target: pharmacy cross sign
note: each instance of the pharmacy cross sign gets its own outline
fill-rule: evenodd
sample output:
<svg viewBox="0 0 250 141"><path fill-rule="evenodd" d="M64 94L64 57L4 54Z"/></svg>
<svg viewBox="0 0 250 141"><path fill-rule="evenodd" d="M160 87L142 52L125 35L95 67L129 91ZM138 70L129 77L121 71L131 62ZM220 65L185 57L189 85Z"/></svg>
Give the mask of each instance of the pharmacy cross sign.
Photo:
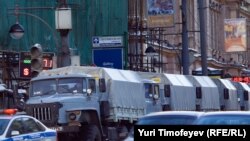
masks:
<svg viewBox="0 0 250 141"><path fill-rule="evenodd" d="M99 44L99 38L97 37L93 37L93 44Z"/></svg>

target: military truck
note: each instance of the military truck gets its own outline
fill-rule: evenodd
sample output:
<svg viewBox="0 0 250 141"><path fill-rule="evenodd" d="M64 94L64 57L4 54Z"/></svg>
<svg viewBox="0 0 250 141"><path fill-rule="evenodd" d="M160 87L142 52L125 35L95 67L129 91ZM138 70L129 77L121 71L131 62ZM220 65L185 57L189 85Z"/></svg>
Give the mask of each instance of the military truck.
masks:
<svg viewBox="0 0 250 141"><path fill-rule="evenodd" d="M107 68L84 66L70 66L42 71L37 77L30 79L29 98L26 102L25 109L26 113L38 119L49 127L58 130L59 141L70 141L74 140L81 141L99 141L104 140L117 141L123 139L126 135L127 131L132 127L139 117L151 112L158 111L162 109L161 107L159 89L159 85L149 80L142 79L133 71Z"/></svg>

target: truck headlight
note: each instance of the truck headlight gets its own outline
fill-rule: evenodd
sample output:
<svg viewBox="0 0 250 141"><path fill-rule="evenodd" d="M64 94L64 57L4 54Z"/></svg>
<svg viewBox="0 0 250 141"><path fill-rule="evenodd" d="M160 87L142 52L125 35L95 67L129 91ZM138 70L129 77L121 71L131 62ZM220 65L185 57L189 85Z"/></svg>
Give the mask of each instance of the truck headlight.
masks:
<svg viewBox="0 0 250 141"><path fill-rule="evenodd" d="M73 111L68 114L68 118L73 121L76 120L77 116L79 116L81 112L82 111Z"/></svg>
<svg viewBox="0 0 250 141"><path fill-rule="evenodd" d="M76 114L74 113L70 113L69 116L70 121L71 120L75 120L76 118Z"/></svg>

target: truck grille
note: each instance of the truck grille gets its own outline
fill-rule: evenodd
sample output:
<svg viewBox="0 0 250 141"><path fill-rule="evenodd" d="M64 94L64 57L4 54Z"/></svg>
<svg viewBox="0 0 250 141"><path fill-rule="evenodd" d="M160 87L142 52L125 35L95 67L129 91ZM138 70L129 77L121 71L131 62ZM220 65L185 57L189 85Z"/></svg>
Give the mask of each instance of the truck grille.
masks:
<svg viewBox="0 0 250 141"><path fill-rule="evenodd" d="M41 104L27 104L26 107L26 113L29 115L34 117L44 123L45 125L50 126L56 125L58 119L59 113L59 108L62 106L58 103L43 103Z"/></svg>
<svg viewBox="0 0 250 141"><path fill-rule="evenodd" d="M33 116L38 119L41 120L52 120L52 112L51 114L52 110L51 107L39 107L41 108L36 107L38 108L33 108Z"/></svg>

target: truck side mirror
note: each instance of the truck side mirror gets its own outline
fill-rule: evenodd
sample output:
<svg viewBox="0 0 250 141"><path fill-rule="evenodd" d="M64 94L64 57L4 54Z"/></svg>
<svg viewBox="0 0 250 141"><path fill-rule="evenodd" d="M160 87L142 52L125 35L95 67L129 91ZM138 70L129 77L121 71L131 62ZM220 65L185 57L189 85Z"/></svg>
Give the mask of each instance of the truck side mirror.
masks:
<svg viewBox="0 0 250 141"><path fill-rule="evenodd" d="M102 92L106 92L106 85L105 80L106 79L103 78L99 79L99 91Z"/></svg>
<svg viewBox="0 0 250 141"><path fill-rule="evenodd" d="M196 97L197 99L201 99L202 97L202 88L200 87L196 87Z"/></svg>
<svg viewBox="0 0 250 141"><path fill-rule="evenodd" d="M87 94L89 97L92 93L92 89L87 89Z"/></svg>
<svg viewBox="0 0 250 141"><path fill-rule="evenodd" d="M154 100L158 100L159 99L159 95L158 94L154 94L153 98Z"/></svg>
<svg viewBox="0 0 250 141"><path fill-rule="evenodd" d="M229 90L226 88L224 88L224 99L228 100L229 98Z"/></svg>
<svg viewBox="0 0 250 141"><path fill-rule="evenodd" d="M154 95L153 96L154 100L158 100L160 96L160 93L159 86L160 85L156 84L154 86Z"/></svg>
<svg viewBox="0 0 250 141"><path fill-rule="evenodd" d="M171 95L171 90L170 85L164 85L164 93L165 97L170 97Z"/></svg>
<svg viewBox="0 0 250 141"><path fill-rule="evenodd" d="M247 101L249 100L248 90L247 92L245 89L243 95L244 93L243 97L244 95L244 100Z"/></svg>

